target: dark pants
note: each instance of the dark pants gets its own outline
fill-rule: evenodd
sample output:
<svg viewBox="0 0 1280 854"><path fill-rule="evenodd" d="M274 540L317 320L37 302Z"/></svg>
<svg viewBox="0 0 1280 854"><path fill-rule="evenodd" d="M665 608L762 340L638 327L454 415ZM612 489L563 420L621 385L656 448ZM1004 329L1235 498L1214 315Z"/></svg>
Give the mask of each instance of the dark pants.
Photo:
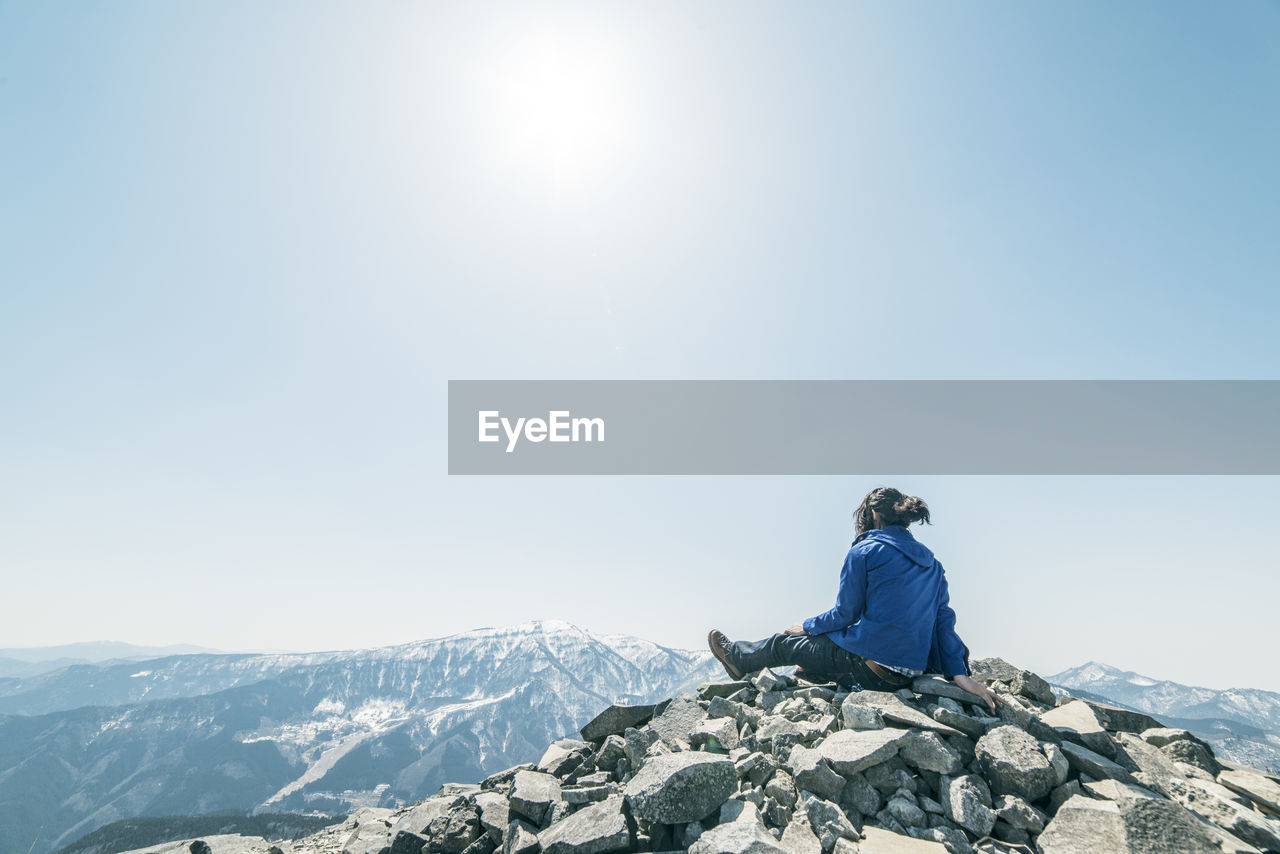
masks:
<svg viewBox="0 0 1280 854"><path fill-rule="evenodd" d="M758 641L736 641L730 643L730 660L744 674L770 667L797 665L801 670L796 674L814 682L835 681L846 687L856 687L863 690L894 691L911 684L911 678L890 672L891 681L880 678L868 668L863 658L838 646L825 635L791 635L780 633Z"/></svg>

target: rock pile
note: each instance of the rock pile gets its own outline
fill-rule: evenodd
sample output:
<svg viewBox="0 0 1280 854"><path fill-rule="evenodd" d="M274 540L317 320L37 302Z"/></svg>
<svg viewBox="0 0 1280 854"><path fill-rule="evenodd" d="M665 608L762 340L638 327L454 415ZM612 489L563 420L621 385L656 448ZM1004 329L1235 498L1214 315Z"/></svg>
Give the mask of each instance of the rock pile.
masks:
<svg viewBox="0 0 1280 854"><path fill-rule="evenodd" d="M983 703L946 679L925 676L899 692L845 691L836 685L803 682L765 670L748 680L701 685L699 691L652 706L610 706L581 730L581 740L564 739L549 747L539 761L497 773L476 785L451 785L414 807L401 810L362 810L341 829L287 845L294 854L590 854L678 851L701 854L971 854L975 852L1141 852L1280 852L1280 779L1217 760L1209 746L1185 730L1167 729L1145 714L1086 700L1056 697L1042 678L995 658L974 663L975 677L990 684L1006 701L992 717Z"/></svg>

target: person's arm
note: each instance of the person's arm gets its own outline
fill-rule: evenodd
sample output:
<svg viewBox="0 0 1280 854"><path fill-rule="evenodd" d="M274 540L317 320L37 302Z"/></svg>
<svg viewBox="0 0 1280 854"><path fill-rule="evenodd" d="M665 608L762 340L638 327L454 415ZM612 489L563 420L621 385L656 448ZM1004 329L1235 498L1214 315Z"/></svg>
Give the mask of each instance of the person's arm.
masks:
<svg viewBox="0 0 1280 854"><path fill-rule="evenodd" d="M949 592L944 573L942 580L940 605L938 609L935 628L935 636L944 676L950 678L959 687L980 698L994 715L996 703L1000 701L998 695L985 685L971 678L971 670L969 664L969 650L955 631L956 614L949 604Z"/></svg>
<svg viewBox="0 0 1280 854"><path fill-rule="evenodd" d="M834 607L819 615L805 620L801 625L804 633L811 635L823 634L841 629L853 624L860 618L865 607L867 582L866 556L862 549L850 549L841 572L836 602Z"/></svg>

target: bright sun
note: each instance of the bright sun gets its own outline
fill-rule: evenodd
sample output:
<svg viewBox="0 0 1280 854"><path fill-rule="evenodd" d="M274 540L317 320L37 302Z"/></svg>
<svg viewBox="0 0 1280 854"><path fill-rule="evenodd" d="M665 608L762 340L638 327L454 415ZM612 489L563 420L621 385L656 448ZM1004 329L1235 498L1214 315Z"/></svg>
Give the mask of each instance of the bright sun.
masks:
<svg viewBox="0 0 1280 854"><path fill-rule="evenodd" d="M508 47L495 64L487 96L502 159L538 181L549 181L557 191L592 189L620 164L632 135L633 98L618 53L596 34L555 32L538 34Z"/></svg>

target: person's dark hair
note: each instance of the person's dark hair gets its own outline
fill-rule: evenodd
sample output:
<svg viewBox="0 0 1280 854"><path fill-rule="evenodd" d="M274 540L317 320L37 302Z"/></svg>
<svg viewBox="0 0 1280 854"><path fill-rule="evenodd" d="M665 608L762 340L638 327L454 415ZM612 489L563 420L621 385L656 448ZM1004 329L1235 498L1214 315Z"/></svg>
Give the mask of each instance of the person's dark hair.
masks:
<svg viewBox="0 0 1280 854"><path fill-rule="evenodd" d="M907 526L916 522L930 523L930 512L926 503L920 498L907 495L896 489L887 487L879 487L868 493L854 513L857 535L875 527L873 511L880 514L884 525L900 525Z"/></svg>

